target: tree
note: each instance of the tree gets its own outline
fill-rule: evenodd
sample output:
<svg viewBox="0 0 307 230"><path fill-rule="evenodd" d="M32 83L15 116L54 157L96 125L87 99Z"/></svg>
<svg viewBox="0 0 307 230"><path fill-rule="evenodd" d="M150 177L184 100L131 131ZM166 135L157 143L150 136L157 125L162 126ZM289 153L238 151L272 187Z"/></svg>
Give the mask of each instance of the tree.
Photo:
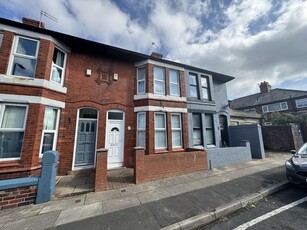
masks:
<svg viewBox="0 0 307 230"><path fill-rule="evenodd" d="M307 113L298 114L296 115L288 113L283 113L275 112L271 114L272 123L276 125L285 124L294 123L298 124L303 123L307 123Z"/></svg>

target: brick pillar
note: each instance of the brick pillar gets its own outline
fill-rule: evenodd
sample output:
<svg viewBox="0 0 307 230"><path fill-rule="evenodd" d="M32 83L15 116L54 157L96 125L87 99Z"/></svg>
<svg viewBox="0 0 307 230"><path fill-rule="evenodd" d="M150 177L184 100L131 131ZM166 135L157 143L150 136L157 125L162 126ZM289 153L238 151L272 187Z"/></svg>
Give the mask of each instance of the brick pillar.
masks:
<svg viewBox="0 0 307 230"><path fill-rule="evenodd" d="M95 182L95 192L100 191L107 190L107 162L108 150L106 149L100 148L102 149L97 149L96 153L96 163Z"/></svg>
<svg viewBox="0 0 307 230"><path fill-rule="evenodd" d="M134 155L135 153L134 160L134 183L137 184L142 181L142 176L144 176L145 167L144 163L145 157L145 149L142 147L135 147L134 150Z"/></svg>

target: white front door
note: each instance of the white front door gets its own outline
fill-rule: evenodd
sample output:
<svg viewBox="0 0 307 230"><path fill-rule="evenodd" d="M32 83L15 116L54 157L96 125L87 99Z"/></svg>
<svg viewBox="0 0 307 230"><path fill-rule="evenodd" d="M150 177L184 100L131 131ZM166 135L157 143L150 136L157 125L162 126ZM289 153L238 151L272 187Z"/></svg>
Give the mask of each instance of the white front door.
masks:
<svg viewBox="0 0 307 230"><path fill-rule="evenodd" d="M124 140L124 121L122 120L114 120L108 119L107 123L106 140L106 144L105 148L108 149L108 169L119 167L123 166L123 162Z"/></svg>

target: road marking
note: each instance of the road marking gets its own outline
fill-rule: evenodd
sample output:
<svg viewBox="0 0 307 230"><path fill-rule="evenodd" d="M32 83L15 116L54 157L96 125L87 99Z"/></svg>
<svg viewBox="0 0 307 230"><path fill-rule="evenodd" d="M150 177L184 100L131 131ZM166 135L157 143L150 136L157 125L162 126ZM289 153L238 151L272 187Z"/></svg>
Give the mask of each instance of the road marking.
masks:
<svg viewBox="0 0 307 230"><path fill-rule="evenodd" d="M295 206L307 201L307 196L301 199L284 206L270 212L257 218L243 224L234 229L235 230L244 230L258 223L271 217L289 209Z"/></svg>

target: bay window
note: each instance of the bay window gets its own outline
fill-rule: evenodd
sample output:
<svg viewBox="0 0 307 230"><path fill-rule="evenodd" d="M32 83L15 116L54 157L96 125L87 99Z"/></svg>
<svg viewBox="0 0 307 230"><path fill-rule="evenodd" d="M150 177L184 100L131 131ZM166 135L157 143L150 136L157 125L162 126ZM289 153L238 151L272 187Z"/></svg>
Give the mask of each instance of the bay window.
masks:
<svg viewBox="0 0 307 230"><path fill-rule="evenodd" d="M181 115L179 114L172 114L171 116L171 120L172 138L172 146L175 147L182 147L182 132Z"/></svg>
<svg viewBox="0 0 307 230"><path fill-rule="evenodd" d="M145 67L141 67L137 68L137 94L141 94L145 93L146 79L146 71Z"/></svg>
<svg viewBox="0 0 307 230"><path fill-rule="evenodd" d="M170 87L169 85L170 91L170 95L175 96L180 96L180 92L179 75L179 71L175 70L169 70L169 81Z"/></svg>
<svg viewBox="0 0 307 230"><path fill-rule="evenodd" d="M40 153L42 154L47 151L52 150L56 150L56 145L58 128L59 114L59 109L54 108L50 107L46 107L45 112L43 127L42 138L41 149Z"/></svg>
<svg viewBox="0 0 307 230"><path fill-rule="evenodd" d="M27 113L27 106L23 105L4 104L0 104L0 160L17 159L21 157L21 154L24 136L25 128Z"/></svg>
<svg viewBox="0 0 307 230"><path fill-rule="evenodd" d="M167 146L166 137L167 139L166 132L166 114L164 113L155 113L154 119L155 127L155 148L166 148Z"/></svg>
<svg viewBox="0 0 307 230"><path fill-rule="evenodd" d="M159 67L155 67L153 68L154 80L154 93L161 94L165 94L165 73L164 68Z"/></svg>
<svg viewBox="0 0 307 230"><path fill-rule="evenodd" d="M10 74L13 75L21 76L25 77L34 78L35 70L37 59L39 43L37 40L29 39L30 38L21 37L17 36L19 37L16 37L16 42L13 53L13 58L11 66L11 70Z"/></svg>
<svg viewBox="0 0 307 230"><path fill-rule="evenodd" d="M137 114L137 146L144 147L146 147L146 113L144 112L140 112L138 113Z"/></svg>

